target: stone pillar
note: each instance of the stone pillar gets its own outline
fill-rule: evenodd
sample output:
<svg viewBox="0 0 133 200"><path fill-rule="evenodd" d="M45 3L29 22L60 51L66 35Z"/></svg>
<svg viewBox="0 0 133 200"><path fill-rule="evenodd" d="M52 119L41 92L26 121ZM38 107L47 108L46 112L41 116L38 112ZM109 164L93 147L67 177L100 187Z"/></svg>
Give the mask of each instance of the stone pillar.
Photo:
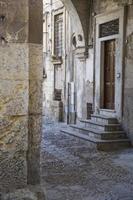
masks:
<svg viewBox="0 0 133 200"><path fill-rule="evenodd" d="M25 0L21 1L17 0L2 0L0 3L0 191L11 191L19 188L23 188L27 187L27 183L32 184L30 185L40 184L40 139L41 131L42 95L42 18L42 8L43 10L42 0Z"/></svg>
<svg viewBox="0 0 133 200"><path fill-rule="evenodd" d="M15 188L25 187L27 183L27 162L26 157L28 146L28 112L29 90L29 77L28 38L28 1L26 0L21 1L15 0L4 0L0 2L0 190L11 190Z"/></svg>
<svg viewBox="0 0 133 200"><path fill-rule="evenodd" d="M31 184L38 184L40 181L40 145L42 121L42 93L43 73L43 63L42 65L43 57L43 44L42 46L43 40L43 2L40 0L29 0L29 92L29 139L28 160L28 183Z"/></svg>

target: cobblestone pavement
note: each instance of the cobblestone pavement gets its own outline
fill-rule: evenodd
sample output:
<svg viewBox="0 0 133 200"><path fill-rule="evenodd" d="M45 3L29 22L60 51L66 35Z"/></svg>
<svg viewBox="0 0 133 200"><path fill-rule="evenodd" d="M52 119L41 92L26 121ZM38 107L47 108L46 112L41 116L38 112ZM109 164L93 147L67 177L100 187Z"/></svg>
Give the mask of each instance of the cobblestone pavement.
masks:
<svg viewBox="0 0 133 200"><path fill-rule="evenodd" d="M47 200L133 200L133 149L128 149L111 153L99 152L92 147L89 142L80 139L72 136L66 135L60 132L61 127L65 127L64 124L48 124L45 126L44 124L44 132L42 138L42 180L46 182L47 196Z"/></svg>

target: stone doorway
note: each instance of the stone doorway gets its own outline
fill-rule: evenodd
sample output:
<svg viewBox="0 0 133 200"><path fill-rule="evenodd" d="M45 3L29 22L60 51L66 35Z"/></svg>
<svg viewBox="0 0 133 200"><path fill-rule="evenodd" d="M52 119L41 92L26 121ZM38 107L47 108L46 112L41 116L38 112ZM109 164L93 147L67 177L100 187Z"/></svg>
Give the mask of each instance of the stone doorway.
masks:
<svg viewBox="0 0 133 200"><path fill-rule="evenodd" d="M96 16L96 28L95 63L95 112L101 113L110 116L117 117L121 122L122 116L122 108L123 96L122 98L123 90L123 71L124 37L124 33L123 29L125 20L125 10L126 9L123 8L116 10L100 15Z"/></svg>

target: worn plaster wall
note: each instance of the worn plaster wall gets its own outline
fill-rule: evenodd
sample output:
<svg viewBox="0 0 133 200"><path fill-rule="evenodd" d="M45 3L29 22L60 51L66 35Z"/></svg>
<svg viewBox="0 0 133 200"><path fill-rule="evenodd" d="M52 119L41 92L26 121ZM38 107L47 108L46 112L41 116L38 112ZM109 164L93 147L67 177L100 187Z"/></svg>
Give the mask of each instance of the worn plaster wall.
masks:
<svg viewBox="0 0 133 200"><path fill-rule="evenodd" d="M123 112L123 124L127 133L128 133L130 138L131 138L133 144L133 125L132 120L133 122L133 14L132 9L133 11L133 5L129 6L128 5L127 12L127 26L126 33L125 56L125 61L124 59L125 64L124 81L124 96L123 107L124 105Z"/></svg>
<svg viewBox="0 0 133 200"><path fill-rule="evenodd" d="M50 3L50 0L45 0L44 3L43 10L44 8L44 18L45 22L43 26L43 47L44 45L43 52L43 56L44 64L43 62L45 72L43 82L43 113L45 120L45 122L58 121L59 121L59 101L55 101L54 98L54 65L52 61L54 41L53 42L54 23L54 16L55 10L58 11L58 10L63 8L64 4L60 1L53 1L53 4ZM62 65L62 79L63 77L63 72L64 68ZM62 88L64 83L63 84L64 79L62 82Z"/></svg>
<svg viewBox="0 0 133 200"><path fill-rule="evenodd" d="M85 1L82 5L82 8L79 13L80 2L75 5L79 8L75 10L73 2L69 1L62 1L64 5L59 1L54 3L51 7L48 0L46 6L44 5L45 16L47 19L47 24L44 25L44 40L47 45L47 51L44 44L44 65L46 76L43 83L44 93L43 104L44 110L43 114L46 116L46 120L51 121L58 121L59 115L59 102L53 101L54 85L54 66L52 62L52 49L54 42L52 36L54 22L50 20L53 20L52 16L55 10L57 10L65 5L65 7L67 10L65 15L66 15L64 23L64 51L62 69L63 70L62 77L63 96L64 114L64 118L66 122L68 111L68 83L74 82L75 88L75 93L76 97L75 104L76 109L75 111L78 118L86 118L87 114L87 103L92 103L93 99L93 49L91 48L87 53L87 55L89 51L89 58L86 57L86 41L88 41L85 36L84 29L83 30L82 20L84 19L83 23L85 27L85 22L88 24L88 19L85 18L86 14L86 9L88 9L88 5L84 11L86 5ZM73 45L73 40L74 36L76 40L76 46ZM80 17L82 12L83 16L81 21ZM79 34L82 38L80 41ZM47 42L46 39L46 32L47 34ZM88 28L87 24L86 31Z"/></svg>
<svg viewBox="0 0 133 200"><path fill-rule="evenodd" d="M41 91L42 67L42 43L42 33L41 28L42 24L42 19L41 14L42 4L39 0L35 2L26 0L21 1L13 0L2 0L0 3L0 191L9 191L18 188L22 188L27 186L27 181L31 184L35 184L40 182L39 175L39 151L40 138L41 110L42 109L40 96ZM36 21L39 25L38 31L41 31L34 34L33 24ZM28 20L30 16L32 19Z"/></svg>
<svg viewBox="0 0 133 200"><path fill-rule="evenodd" d="M75 91L76 101L75 103L77 120L80 118L86 118L87 116L87 103L93 103L93 52L92 45L88 50L88 38L89 36L88 31L90 31L89 27L90 23L89 16L89 10L91 5L91 1L79 1L71 0L73 1L68 0L70 1L63 1L70 16L70 21L72 28L72 32L70 33L75 33L76 39L77 44L75 50L74 48L71 41L68 48L69 48L68 55L73 57L71 60L73 59L73 62L69 63L67 67L67 75L65 76L70 77L70 78L66 79L70 82L71 81L71 76L72 72L71 68L74 68L74 79L73 79L75 86ZM78 39L78 35L82 35L83 39L81 43Z"/></svg>
<svg viewBox="0 0 133 200"><path fill-rule="evenodd" d="M77 48L83 48L85 53L85 43L83 30L78 14L71 1L66 2L58 1L59 2L55 1L54 0L52 5L49 4L49 1L45 1L46 5L44 3L44 14L47 21L44 26L44 66L45 70L46 76L44 79L43 88L44 88L43 103L44 111L43 113L46 119L46 121L58 121L59 119L59 103L58 101L54 101L54 63L52 62L52 58L53 54L52 50L54 46L53 31L54 33L54 25L53 16L56 11L59 10L64 9L64 14L63 33L64 40L63 41L62 72L62 98L64 110L64 119L66 120L68 108L68 83L73 82L75 82L75 73L76 59L75 52ZM74 36L76 39L76 46L74 47L72 42L73 38ZM82 41L78 41L78 35L81 35L82 39ZM45 47L46 42L47 44L47 48L45 48ZM67 6L63 9L64 5ZM69 7L70 5L70 9L68 9ZM80 65L82 66L82 62ZM75 90L77 91L76 87ZM82 103L82 98L81 101Z"/></svg>

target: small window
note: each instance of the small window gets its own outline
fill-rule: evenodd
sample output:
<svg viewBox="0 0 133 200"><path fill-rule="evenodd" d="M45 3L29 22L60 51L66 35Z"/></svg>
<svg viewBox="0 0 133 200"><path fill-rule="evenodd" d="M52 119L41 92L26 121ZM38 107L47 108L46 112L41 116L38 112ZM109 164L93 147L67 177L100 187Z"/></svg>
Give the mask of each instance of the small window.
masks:
<svg viewBox="0 0 133 200"><path fill-rule="evenodd" d="M54 92L54 100L57 101L61 101L61 97L62 91L61 89L55 89Z"/></svg>
<svg viewBox="0 0 133 200"><path fill-rule="evenodd" d="M54 20L54 53L56 57L61 57L63 53L63 13L57 15L55 15Z"/></svg>

